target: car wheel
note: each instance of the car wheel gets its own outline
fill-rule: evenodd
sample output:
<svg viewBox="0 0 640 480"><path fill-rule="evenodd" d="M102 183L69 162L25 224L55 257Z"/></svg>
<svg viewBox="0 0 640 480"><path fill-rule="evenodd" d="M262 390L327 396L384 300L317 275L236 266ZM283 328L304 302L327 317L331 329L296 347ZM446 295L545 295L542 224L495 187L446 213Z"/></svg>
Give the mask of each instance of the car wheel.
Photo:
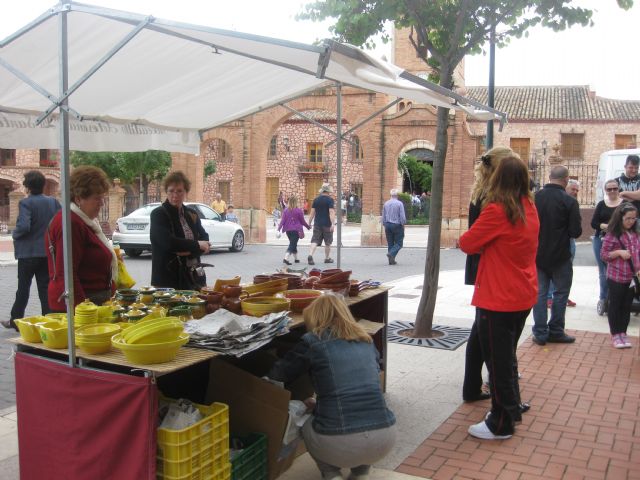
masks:
<svg viewBox="0 0 640 480"><path fill-rule="evenodd" d="M228 249L233 252L238 252L242 250L244 246L244 235L242 231L237 231L234 235L232 242L232 246Z"/></svg>
<svg viewBox="0 0 640 480"><path fill-rule="evenodd" d="M143 250L141 249L124 249L125 254L129 257L137 257L141 255Z"/></svg>

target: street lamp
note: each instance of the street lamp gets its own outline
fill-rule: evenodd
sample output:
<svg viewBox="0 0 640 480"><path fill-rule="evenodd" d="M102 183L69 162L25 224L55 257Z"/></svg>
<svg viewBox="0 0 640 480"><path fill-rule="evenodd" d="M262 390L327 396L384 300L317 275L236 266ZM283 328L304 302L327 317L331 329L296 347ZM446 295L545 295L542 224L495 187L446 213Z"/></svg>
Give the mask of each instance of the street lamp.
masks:
<svg viewBox="0 0 640 480"><path fill-rule="evenodd" d="M543 156L546 156L546 153L548 144L546 140L542 140L541 145L542 146Z"/></svg>

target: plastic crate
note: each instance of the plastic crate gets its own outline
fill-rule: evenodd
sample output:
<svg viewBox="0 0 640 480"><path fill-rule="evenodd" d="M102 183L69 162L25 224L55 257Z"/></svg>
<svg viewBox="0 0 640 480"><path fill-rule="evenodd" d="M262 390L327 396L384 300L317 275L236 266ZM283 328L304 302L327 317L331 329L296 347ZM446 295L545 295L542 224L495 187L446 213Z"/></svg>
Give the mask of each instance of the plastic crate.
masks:
<svg viewBox="0 0 640 480"><path fill-rule="evenodd" d="M157 478L170 480L187 479L209 479L230 480L229 447L229 421L228 406L221 403L214 403L209 406L194 404L205 418L199 422L182 430L172 430L159 428L157 432Z"/></svg>
<svg viewBox="0 0 640 480"><path fill-rule="evenodd" d="M259 433L255 433L242 437L233 437L244 445L244 449L232 459L232 471L231 480L265 480L268 478L267 459L267 440L266 435Z"/></svg>

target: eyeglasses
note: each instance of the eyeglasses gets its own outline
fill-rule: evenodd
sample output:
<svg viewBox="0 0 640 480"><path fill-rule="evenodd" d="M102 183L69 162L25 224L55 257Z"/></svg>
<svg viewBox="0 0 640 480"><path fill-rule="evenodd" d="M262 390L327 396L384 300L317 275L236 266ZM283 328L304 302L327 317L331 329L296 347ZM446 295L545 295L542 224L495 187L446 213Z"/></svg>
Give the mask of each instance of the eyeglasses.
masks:
<svg viewBox="0 0 640 480"><path fill-rule="evenodd" d="M616 187L611 187L613 188L606 188L606 192L612 192L617 191L620 189Z"/></svg>

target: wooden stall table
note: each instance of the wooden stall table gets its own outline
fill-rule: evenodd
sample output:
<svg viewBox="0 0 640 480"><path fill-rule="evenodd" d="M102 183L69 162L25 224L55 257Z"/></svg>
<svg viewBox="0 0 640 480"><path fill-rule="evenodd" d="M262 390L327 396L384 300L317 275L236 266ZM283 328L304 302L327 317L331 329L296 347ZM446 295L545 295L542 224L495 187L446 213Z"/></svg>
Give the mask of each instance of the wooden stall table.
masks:
<svg viewBox="0 0 640 480"><path fill-rule="evenodd" d="M79 369L68 366L68 351L64 349L50 349L41 344L28 343L20 338L9 339L15 346L16 395L21 478L46 478L50 480L85 479L152 480L156 479L156 438L158 411L158 383L169 377L173 383L218 355L212 351L187 347L182 347L173 361L161 364L139 365L130 363L118 349L102 355L87 354L80 349L75 352ZM359 296L345 299L352 313L372 335L381 358L382 384L386 386L386 336L388 287L361 291ZM292 314L291 328L303 328L302 314Z"/></svg>

